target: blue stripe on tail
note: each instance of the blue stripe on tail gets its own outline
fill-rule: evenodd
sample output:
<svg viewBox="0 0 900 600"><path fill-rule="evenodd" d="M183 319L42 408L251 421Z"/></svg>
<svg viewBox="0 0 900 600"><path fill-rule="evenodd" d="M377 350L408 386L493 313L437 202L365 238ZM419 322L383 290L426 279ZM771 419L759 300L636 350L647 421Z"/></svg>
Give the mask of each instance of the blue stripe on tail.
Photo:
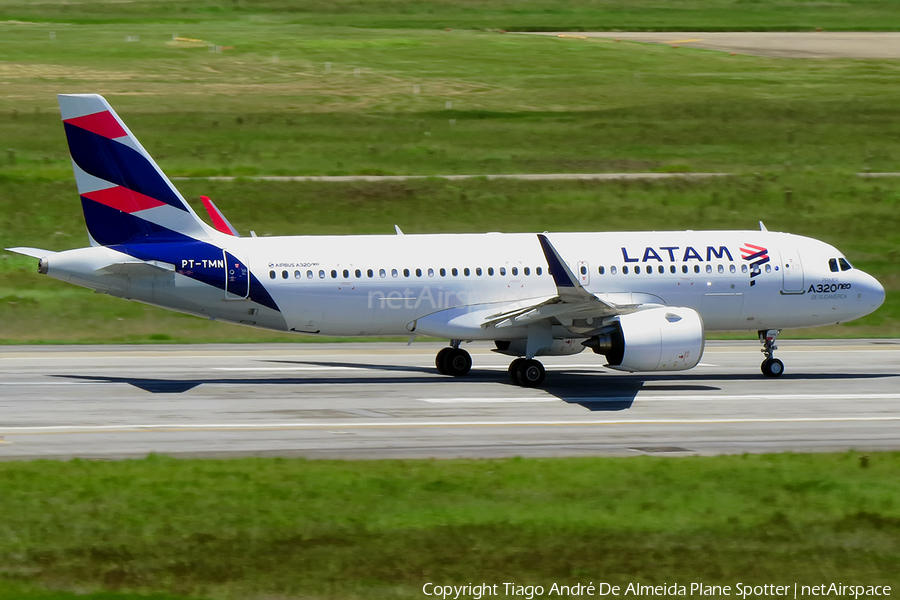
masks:
<svg viewBox="0 0 900 600"><path fill-rule="evenodd" d="M184 203L172 189L167 181L163 178L150 161L133 149L125 145L67 123L64 123L69 149L75 163L84 171L93 176L140 193L182 210L188 210Z"/></svg>

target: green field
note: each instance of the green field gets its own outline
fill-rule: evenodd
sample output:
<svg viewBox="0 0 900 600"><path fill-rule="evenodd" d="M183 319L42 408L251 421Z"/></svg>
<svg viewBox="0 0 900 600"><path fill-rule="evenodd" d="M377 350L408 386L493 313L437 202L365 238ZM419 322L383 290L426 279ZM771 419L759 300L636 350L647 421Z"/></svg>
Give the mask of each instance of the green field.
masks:
<svg viewBox="0 0 900 600"><path fill-rule="evenodd" d="M701 581L707 584L830 583L900 586L900 454L874 454L865 458L848 453L835 455L769 455L674 459L656 458L333 462L278 459L203 461L152 457L142 461L0 463L3 511L0 540L0 598L74 598L68 595L28 593L43 588L74 591L119 591L108 600L152 592L202 598L421 598L423 583L515 582L544 586L605 581L615 584Z"/></svg>
<svg viewBox="0 0 900 600"><path fill-rule="evenodd" d="M549 0L340 0L170 0L83 0L77 3L61 1L0 0L0 17L22 21L96 23L121 22L174 22L193 23L203 21L289 22L320 26L344 26L369 28L547 30L811 30L819 28L831 30L895 30L900 28L900 17L892 0L845 0L841 2L817 2L805 0L574 0L568 3Z"/></svg>

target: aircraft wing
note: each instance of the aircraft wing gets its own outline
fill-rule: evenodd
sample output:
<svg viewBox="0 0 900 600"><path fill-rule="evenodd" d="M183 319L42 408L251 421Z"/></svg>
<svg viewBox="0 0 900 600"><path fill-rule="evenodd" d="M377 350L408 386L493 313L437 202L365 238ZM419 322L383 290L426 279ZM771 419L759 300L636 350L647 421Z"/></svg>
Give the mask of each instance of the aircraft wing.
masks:
<svg viewBox="0 0 900 600"><path fill-rule="evenodd" d="M492 327L500 328L526 325L548 319L555 319L564 324L575 320L588 319L599 319L633 312L659 305L654 302L646 302L634 303L631 294L623 294L621 299L626 301L619 303L602 298L586 290L566 264L559 253L544 234L537 235L549 267L549 273L553 278L557 288L557 296L540 300L524 306L518 306L484 317L480 327L484 329Z"/></svg>

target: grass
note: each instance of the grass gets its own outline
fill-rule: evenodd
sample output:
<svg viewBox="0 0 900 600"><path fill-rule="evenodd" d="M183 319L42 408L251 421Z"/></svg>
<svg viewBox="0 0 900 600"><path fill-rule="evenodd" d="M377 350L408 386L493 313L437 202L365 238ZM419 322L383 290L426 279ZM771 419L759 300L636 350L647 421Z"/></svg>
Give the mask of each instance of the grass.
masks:
<svg viewBox="0 0 900 600"><path fill-rule="evenodd" d="M733 56L726 53L611 41L544 38L493 33L325 28L296 25L204 22L174 31L170 25L0 25L0 73L5 79L0 108L5 124L0 173L59 179L69 176L69 163L58 119L56 93L103 92L171 175L338 174L376 173L395 174L634 171L674 170L747 172L791 167L847 172L897 169L895 104L898 61L804 60ZM171 46L174 32L234 48L220 54L209 53L205 42L193 47ZM124 42L127 35L141 34L138 43Z"/></svg>
<svg viewBox="0 0 900 600"><path fill-rule="evenodd" d="M833 30L895 30L900 28L900 19L891 0L853 0L831 3L796 0L605 0L601 2L582 0L562 3L549 0L531 0L526 4L512 0L312 0L232 0L226 3L213 0L135 0L128 2L109 0L84 0L76 4L61 1L36 4L25 0L0 0L0 17L20 21L96 23L161 21L176 23L235 20L251 23L277 21L323 26L345 26L370 28L552 30L810 30L818 28Z"/></svg>
<svg viewBox="0 0 900 600"><path fill-rule="evenodd" d="M79 461L0 464L0 480L4 489L4 518L0 525L0 575L8 586L123 593L163 593L206 598L419 598L425 581L459 585L471 582L540 584L608 581L615 584L703 581L708 584L841 581L847 583L900 585L900 477L900 453L870 455L863 469L858 454L772 455L677 459L660 458L331 462L275 459L213 461L179 460L153 456L145 460L104 463Z"/></svg>

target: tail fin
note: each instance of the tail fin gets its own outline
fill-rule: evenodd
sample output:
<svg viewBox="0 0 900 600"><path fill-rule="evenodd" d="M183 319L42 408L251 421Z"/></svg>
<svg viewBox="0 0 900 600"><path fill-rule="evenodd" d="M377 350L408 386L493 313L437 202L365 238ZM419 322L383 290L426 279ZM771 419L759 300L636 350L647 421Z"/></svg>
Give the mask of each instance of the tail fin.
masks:
<svg viewBox="0 0 900 600"><path fill-rule="evenodd" d="M203 223L102 96L94 94L58 95L61 113L91 244L104 246L132 243L184 240L185 236L195 239L210 239L210 228Z"/></svg>

